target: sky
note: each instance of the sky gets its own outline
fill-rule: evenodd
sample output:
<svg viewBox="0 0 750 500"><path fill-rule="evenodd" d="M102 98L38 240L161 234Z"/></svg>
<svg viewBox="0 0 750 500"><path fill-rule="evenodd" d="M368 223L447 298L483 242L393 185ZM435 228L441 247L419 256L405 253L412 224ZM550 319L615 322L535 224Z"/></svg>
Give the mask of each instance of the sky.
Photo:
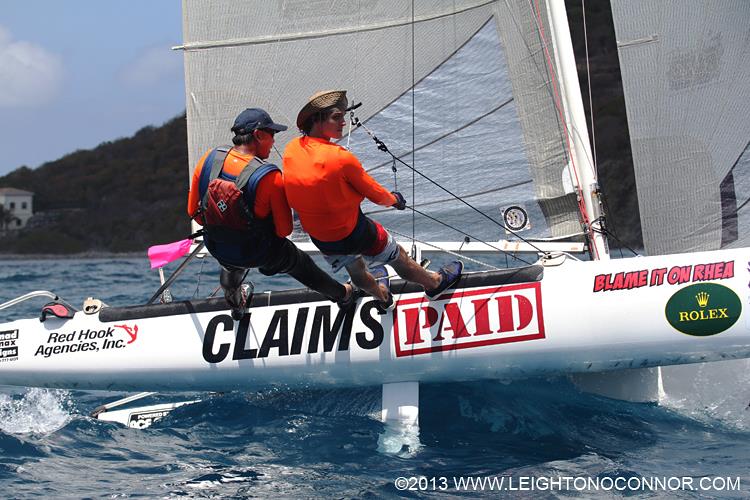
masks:
<svg viewBox="0 0 750 500"><path fill-rule="evenodd" d="M77 150L94 148L100 143L130 136L146 125L158 126L185 111L185 97L182 52L170 48L182 44L181 0L17 0L1 0L0 5L0 177L23 165L33 168Z"/></svg>

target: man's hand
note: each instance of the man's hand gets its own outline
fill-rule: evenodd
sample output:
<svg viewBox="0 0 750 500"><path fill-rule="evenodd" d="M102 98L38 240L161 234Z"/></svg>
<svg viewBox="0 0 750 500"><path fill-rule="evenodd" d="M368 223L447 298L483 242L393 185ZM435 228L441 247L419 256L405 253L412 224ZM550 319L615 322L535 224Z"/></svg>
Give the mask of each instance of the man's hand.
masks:
<svg viewBox="0 0 750 500"><path fill-rule="evenodd" d="M406 207L406 201L402 194L401 193L397 191L393 191L392 193L395 197L397 201L392 205L390 205L398 210L404 210Z"/></svg>

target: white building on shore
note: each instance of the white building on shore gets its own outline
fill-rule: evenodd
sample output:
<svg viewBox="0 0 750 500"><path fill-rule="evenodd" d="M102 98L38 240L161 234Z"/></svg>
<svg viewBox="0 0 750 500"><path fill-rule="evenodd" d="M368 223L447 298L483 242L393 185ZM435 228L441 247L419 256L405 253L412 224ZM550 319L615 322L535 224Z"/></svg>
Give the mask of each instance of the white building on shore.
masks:
<svg viewBox="0 0 750 500"><path fill-rule="evenodd" d="M0 188L0 205L12 214L14 218L12 221L4 221L0 220L0 229L20 229L24 227L33 214L33 199L34 193L14 188ZM3 226L7 223L7 228Z"/></svg>

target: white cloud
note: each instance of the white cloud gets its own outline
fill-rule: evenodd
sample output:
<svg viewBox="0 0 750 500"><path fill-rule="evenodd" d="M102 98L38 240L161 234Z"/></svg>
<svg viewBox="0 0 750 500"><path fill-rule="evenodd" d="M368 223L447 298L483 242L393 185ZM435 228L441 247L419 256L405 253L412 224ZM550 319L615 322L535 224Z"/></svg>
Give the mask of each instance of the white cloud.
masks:
<svg viewBox="0 0 750 500"><path fill-rule="evenodd" d="M162 46L150 47L143 50L136 59L124 67L120 73L124 83L140 87L147 87L158 83L164 80L182 76L182 53L173 51L166 45Z"/></svg>
<svg viewBox="0 0 750 500"><path fill-rule="evenodd" d="M58 94L63 80L63 66L61 58L40 46L24 41L15 41L7 30L0 26L0 107L34 107L48 103Z"/></svg>

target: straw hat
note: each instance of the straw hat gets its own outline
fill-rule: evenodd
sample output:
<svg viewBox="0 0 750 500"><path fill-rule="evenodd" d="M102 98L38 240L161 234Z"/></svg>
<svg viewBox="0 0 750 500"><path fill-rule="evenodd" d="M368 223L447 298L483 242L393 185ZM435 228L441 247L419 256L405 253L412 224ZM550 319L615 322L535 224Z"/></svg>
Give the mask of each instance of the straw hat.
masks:
<svg viewBox="0 0 750 500"><path fill-rule="evenodd" d="M310 97L307 104L302 108L297 117L296 123L298 128L302 129L305 122L314 114L329 108L334 107L341 109L342 111L346 110L348 103L345 90L328 90L319 92Z"/></svg>

